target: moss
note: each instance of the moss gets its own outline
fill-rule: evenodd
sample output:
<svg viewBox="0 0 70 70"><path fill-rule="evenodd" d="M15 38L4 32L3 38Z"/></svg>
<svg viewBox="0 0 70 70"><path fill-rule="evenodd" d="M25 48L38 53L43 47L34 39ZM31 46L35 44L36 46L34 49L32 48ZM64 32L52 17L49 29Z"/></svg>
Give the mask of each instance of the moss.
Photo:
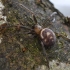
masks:
<svg viewBox="0 0 70 70"><path fill-rule="evenodd" d="M61 41L59 42L58 43L59 48L63 48L63 44L65 44Z"/></svg>

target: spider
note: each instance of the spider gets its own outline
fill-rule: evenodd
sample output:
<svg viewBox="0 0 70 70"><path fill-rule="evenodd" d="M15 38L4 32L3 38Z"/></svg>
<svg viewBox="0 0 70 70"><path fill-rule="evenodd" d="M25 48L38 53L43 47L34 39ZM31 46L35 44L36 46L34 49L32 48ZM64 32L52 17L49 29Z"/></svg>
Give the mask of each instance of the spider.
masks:
<svg viewBox="0 0 70 70"><path fill-rule="evenodd" d="M33 31L30 32L32 32L39 36L39 37L41 41L42 46L46 46L44 47L47 48L54 45L56 42L56 36L59 37L61 37L70 42L70 39L66 37L61 34L54 32L50 29L48 28L44 28L40 25L38 23L33 11L30 10L25 6L21 4L18 4L21 6L26 10L32 14L33 20L35 23L32 28L31 30L29 27L22 25L17 25L19 29L19 27L22 28L26 28ZM52 16L56 14L56 13L55 12L50 15ZM16 1L16 3L17 3L17 2ZM54 22L54 21L53 20L53 22Z"/></svg>
<svg viewBox="0 0 70 70"><path fill-rule="evenodd" d="M61 37L70 42L70 39L66 37L61 34L54 32L50 29L48 28L44 28L40 25L39 25L35 16L34 13L25 6L21 4L18 5L20 5L26 10L30 12L32 15L33 19L35 23L35 25L31 28L33 29L31 29L26 26L20 25L15 25L19 28L26 28L30 30L31 30L31 32L35 33L39 38L42 46L43 52L45 56L48 63L50 63L48 61L48 57L46 51L46 49L53 46L56 42L56 36L59 37ZM52 15L54 15L53 13ZM17 3L17 2L16 1L16 3ZM49 68L49 65L48 66Z"/></svg>

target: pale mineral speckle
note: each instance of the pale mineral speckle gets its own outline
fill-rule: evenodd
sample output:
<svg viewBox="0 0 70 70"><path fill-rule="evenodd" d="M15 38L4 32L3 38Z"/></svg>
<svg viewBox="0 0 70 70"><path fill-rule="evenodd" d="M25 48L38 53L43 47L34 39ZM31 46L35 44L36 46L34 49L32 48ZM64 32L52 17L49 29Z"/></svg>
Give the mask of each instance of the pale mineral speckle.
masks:
<svg viewBox="0 0 70 70"><path fill-rule="evenodd" d="M6 18L8 17L4 16L3 17L2 10L4 9L4 5L2 4L1 0L0 1L0 18L3 18L5 20L0 20L0 25L7 22Z"/></svg>
<svg viewBox="0 0 70 70"><path fill-rule="evenodd" d="M1 19L1 18L5 20L1 20L0 21L0 25L4 23L6 23L7 20L5 19L8 17L4 16L3 17L2 10L4 9L4 5L2 4L1 0L0 1L0 19ZM0 45L2 43L2 39L3 39L1 35L0 36Z"/></svg>
<svg viewBox="0 0 70 70"><path fill-rule="evenodd" d="M4 6L1 1L1 0L0 1L0 8L3 9L4 7Z"/></svg>
<svg viewBox="0 0 70 70"><path fill-rule="evenodd" d="M49 62L50 70L70 70L70 64L69 64L62 62L57 61L59 60L53 60ZM57 64L58 62L58 66Z"/></svg>
<svg viewBox="0 0 70 70"><path fill-rule="evenodd" d="M70 62L70 58L68 58L69 63Z"/></svg>
<svg viewBox="0 0 70 70"><path fill-rule="evenodd" d="M53 61L49 61L49 64L50 70L70 70L70 64L68 63L60 62L57 60L51 60ZM48 70L47 66L45 65L40 65L34 70Z"/></svg>
<svg viewBox="0 0 70 70"><path fill-rule="evenodd" d="M58 12L54 12L50 15L51 17L56 15L57 13Z"/></svg>
<svg viewBox="0 0 70 70"><path fill-rule="evenodd" d="M45 65L40 65L34 70L48 70L47 66Z"/></svg>
<svg viewBox="0 0 70 70"><path fill-rule="evenodd" d="M20 41L23 41L22 37L21 39L20 37Z"/></svg>
<svg viewBox="0 0 70 70"><path fill-rule="evenodd" d="M2 19L3 17L5 22L7 18L6 16L2 16Z"/></svg>

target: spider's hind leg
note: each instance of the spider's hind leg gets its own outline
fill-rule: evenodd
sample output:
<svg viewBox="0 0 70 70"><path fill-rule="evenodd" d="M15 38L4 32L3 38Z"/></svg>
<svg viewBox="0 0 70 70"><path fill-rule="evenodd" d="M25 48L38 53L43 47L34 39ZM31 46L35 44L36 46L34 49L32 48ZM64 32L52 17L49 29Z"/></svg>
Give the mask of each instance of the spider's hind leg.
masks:
<svg viewBox="0 0 70 70"><path fill-rule="evenodd" d="M45 48L43 42L41 42L42 47L44 56L46 57L47 67L48 65L48 70L49 70L49 64L48 53L47 53Z"/></svg>
<svg viewBox="0 0 70 70"><path fill-rule="evenodd" d="M55 32L55 33L57 37L58 38L62 37L64 39L69 42L70 42L70 38L68 38L65 36L61 34Z"/></svg>

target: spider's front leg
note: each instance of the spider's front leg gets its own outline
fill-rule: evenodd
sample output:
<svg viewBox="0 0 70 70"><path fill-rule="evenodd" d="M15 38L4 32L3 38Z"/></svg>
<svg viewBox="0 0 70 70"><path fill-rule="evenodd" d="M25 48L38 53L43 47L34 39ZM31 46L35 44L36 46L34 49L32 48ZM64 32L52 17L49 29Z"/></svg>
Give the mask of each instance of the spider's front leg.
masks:
<svg viewBox="0 0 70 70"><path fill-rule="evenodd" d="M43 0L36 0L36 2L37 4L42 6L45 7L47 6L41 1Z"/></svg>
<svg viewBox="0 0 70 70"><path fill-rule="evenodd" d="M61 37L67 41L70 42L70 38L68 38L65 36L61 34L55 32L55 33L57 37L57 38Z"/></svg>
<svg viewBox="0 0 70 70"><path fill-rule="evenodd" d="M37 20L34 14L32 14L33 20L35 23L36 24L37 24Z"/></svg>

